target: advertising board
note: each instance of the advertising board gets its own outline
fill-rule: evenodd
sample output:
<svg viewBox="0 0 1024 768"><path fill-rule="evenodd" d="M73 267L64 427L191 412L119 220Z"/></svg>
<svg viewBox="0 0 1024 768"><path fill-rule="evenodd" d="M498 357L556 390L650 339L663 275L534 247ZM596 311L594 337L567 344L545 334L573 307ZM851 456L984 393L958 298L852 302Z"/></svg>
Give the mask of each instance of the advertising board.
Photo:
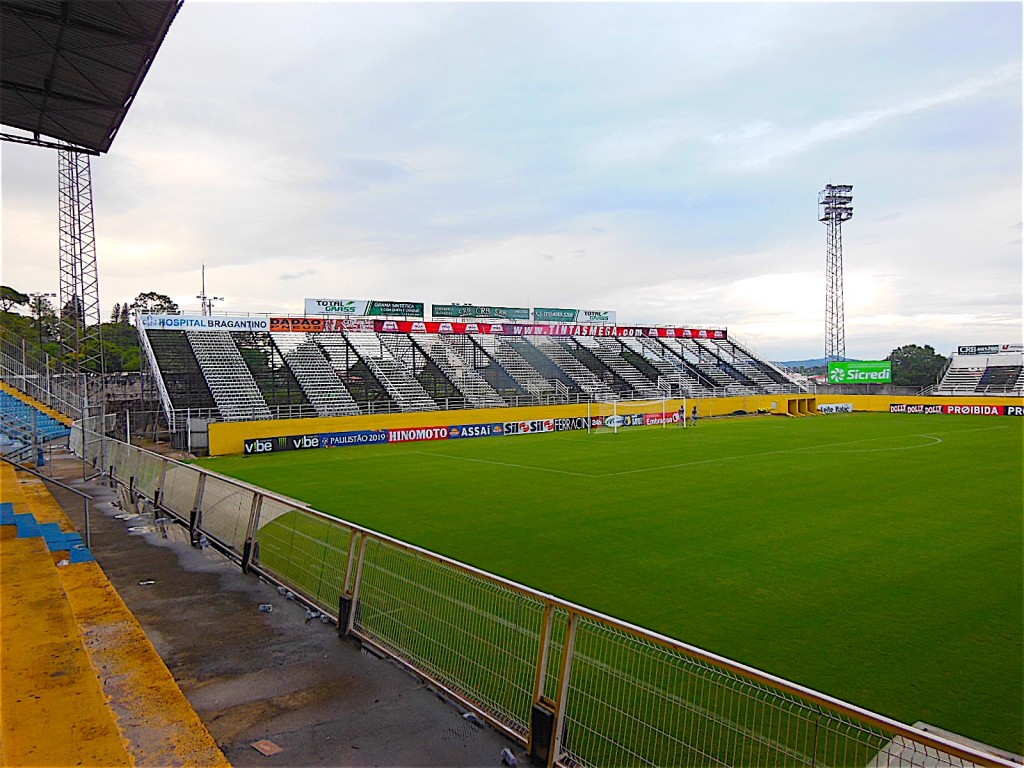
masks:
<svg viewBox="0 0 1024 768"><path fill-rule="evenodd" d="M390 301L380 300L361 300L318 298L305 298L304 303L304 313L308 315L322 315L363 316L377 317L386 316L411 317L424 317L424 304L420 302Z"/></svg>
<svg viewBox="0 0 1024 768"><path fill-rule="evenodd" d="M838 404L818 404L817 408L818 412L823 414L846 413L853 413L853 403L840 403Z"/></svg>
<svg viewBox="0 0 1024 768"><path fill-rule="evenodd" d="M962 355L981 355L998 354L1001 350L1000 345L990 344L992 345L962 345L957 347L957 354Z"/></svg>
<svg viewBox="0 0 1024 768"><path fill-rule="evenodd" d="M1024 406L1020 406L996 404L925 404L891 403L889 413L917 414L972 415L997 416L1009 416L1024 417Z"/></svg>
<svg viewBox="0 0 1024 768"><path fill-rule="evenodd" d="M887 384L892 382L892 366L891 361L829 361L828 366L828 380L830 384Z"/></svg>
<svg viewBox="0 0 1024 768"><path fill-rule="evenodd" d="M191 315L142 314L141 319L144 328L158 330L219 331L267 332L270 327L269 319L265 317Z"/></svg>
<svg viewBox="0 0 1024 768"><path fill-rule="evenodd" d="M533 308L533 320L538 323L545 322L576 324L616 324L616 311L606 310L564 309L554 308Z"/></svg>
<svg viewBox="0 0 1024 768"><path fill-rule="evenodd" d="M441 305L433 304L431 312L434 317L455 318L472 318L518 320L530 320L530 308L514 307L478 306L467 304L457 304Z"/></svg>

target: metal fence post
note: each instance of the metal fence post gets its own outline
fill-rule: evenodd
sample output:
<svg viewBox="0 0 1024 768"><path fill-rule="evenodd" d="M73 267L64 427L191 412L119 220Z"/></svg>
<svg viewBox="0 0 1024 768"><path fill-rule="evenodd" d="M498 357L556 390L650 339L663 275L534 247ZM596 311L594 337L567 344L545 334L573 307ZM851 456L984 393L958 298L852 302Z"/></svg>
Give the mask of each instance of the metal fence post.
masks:
<svg viewBox="0 0 1024 768"><path fill-rule="evenodd" d="M359 545L357 567L352 591L351 604L349 608L345 631L345 634L350 634L354 625L356 614L358 610L359 590L361 584L363 567L367 537L362 536Z"/></svg>
<svg viewBox="0 0 1024 768"><path fill-rule="evenodd" d="M252 559L255 538L263 500L263 494L255 493L253 497L248 525L242 554L241 567L243 573L248 573Z"/></svg>
<svg viewBox="0 0 1024 768"><path fill-rule="evenodd" d="M196 493L193 506L190 515L189 523L190 541L194 546L198 540L197 532L202 523L201 508L203 497L203 493L207 476L205 473L201 473L197 485Z"/></svg>
<svg viewBox="0 0 1024 768"><path fill-rule="evenodd" d="M162 461L160 476L154 495L154 505L159 508L161 505L163 500L165 483L168 472L169 460L165 458Z"/></svg>
<svg viewBox="0 0 1024 768"><path fill-rule="evenodd" d="M562 746L566 707L573 656L579 618L579 614L572 612L570 615L561 674L561 678L558 697L555 703L555 710L552 745L548 759L548 768L553 768L560 755Z"/></svg>

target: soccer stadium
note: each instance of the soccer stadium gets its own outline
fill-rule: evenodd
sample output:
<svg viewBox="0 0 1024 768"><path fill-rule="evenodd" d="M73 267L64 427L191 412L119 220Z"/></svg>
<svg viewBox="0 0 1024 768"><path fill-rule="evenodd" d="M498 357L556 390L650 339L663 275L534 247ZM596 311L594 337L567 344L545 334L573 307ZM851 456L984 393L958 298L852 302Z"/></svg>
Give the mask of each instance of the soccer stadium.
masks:
<svg viewBox="0 0 1024 768"><path fill-rule="evenodd" d="M131 374L96 370L89 319L98 306L95 266L78 242L62 259L62 291L80 311L63 313L60 354L6 327L0 341L2 765L426 765L667 766L1011 766L1024 764L1024 546L1024 348L1018 339L982 346L964 338L928 387L894 385L890 361L857 361L831 350L827 377L815 378L757 352L738 329L681 315L675 323L623 321L615 309L582 309L570 289L557 307L289 296L295 310L213 311L203 286L202 311L132 311L129 326L141 363ZM4 82L4 121L87 174L87 155L106 152L181 3L163 2L102 6L71 2L61 11L15 2L5 9L5 63L46 35L50 49L93 48L110 34L122 41L85 77L118 94L113 112L97 133L94 116L36 99L41 88ZM848 211L851 187L827 185L823 217L832 238ZM32 60L16 72L27 81L55 76ZM81 233L82 215L62 210L61 224Z"/></svg>

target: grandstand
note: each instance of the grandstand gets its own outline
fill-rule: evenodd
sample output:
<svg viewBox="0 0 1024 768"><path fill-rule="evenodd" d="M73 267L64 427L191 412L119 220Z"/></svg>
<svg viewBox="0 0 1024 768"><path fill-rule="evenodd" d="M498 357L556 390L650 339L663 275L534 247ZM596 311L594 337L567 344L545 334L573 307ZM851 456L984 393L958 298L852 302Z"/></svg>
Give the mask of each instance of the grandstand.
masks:
<svg viewBox="0 0 1024 768"><path fill-rule="evenodd" d="M270 330L170 329L140 316L137 325L149 366L156 378L171 429L185 415L219 421L393 413L681 397L741 396L805 392L807 384L785 368L762 359L724 331L696 331L686 337L653 329L627 329L568 326L555 332L536 333L531 325L478 326L470 323L442 332L421 322L416 330L394 329L397 323L365 320L342 321L306 332L293 329L303 322L286 318L263 321Z"/></svg>
<svg viewBox="0 0 1024 768"><path fill-rule="evenodd" d="M25 459L34 460L32 453L33 449L53 440L67 437L71 431L66 418L62 420L57 418L56 412L48 412L38 405L30 402L27 397L12 388L8 390L0 389L0 451L13 461L20 461Z"/></svg>
<svg viewBox="0 0 1024 768"><path fill-rule="evenodd" d="M959 346L940 381L931 393L935 395L968 396L979 395L1024 396L1024 352L1020 344L1014 344L983 346Z"/></svg>

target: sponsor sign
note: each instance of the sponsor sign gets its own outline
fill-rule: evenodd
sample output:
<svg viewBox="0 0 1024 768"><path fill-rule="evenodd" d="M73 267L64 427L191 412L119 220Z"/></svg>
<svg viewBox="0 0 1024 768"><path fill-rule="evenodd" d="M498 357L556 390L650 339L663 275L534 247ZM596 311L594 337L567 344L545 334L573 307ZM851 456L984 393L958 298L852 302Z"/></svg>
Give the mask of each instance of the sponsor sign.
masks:
<svg viewBox="0 0 1024 768"><path fill-rule="evenodd" d="M271 317L269 328L270 332L299 332L312 333L350 331L373 332L375 328L373 320L353 318L329 317Z"/></svg>
<svg viewBox="0 0 1024 768"><path fill-rule="evenodd" d="M578 319L582 323L601 324L607 323L616 324L616 312L607 310L581 310Z"/></svg>
<svg viewBox="0 0 1024 768"><path fill-rule="evenodd" d="M817 407L818 412L823 414L842 413L853 413L853 403L839 403L837 404L819 404Z"/></svg>
<svg viewBox="0 0 1024 768"><path fill-rule="evenodd" d="M342 447L354 445L363 445L388 443L388 430L382 429L380 430L364 430L328 433L322 433L319 437L323 447Z"/></svg>
<svg viewBox="0 0 1024 768"><path fill-rule="evenodd" d="M956 415L1005 415L1005 406L999 405L988 405L981 404L977 405L947 405L943 406L943 412L947 414Z"/></svg>
<svg viewBox="0 0 1024 768"><path fill-rule="evenodd" d="M482 437L487 437L504 434L504 425L500 423L489 423L485 424L459 425L448 427L448 435L449 439L460 439Z"/></svg>
<svg viewBox="0 0 1024 768"><path fill-rule="evenodd" d="M142 314L142 326L147 329L171 330L208 331L231 331L264 332L269 330L270 325L268 317L225 316L186 315Z"/></svg>
<svg viewBox="0 0 1024 768"><path fill-rule="evenodd" d="M555 431L563 431L586 430L588 427L588 421L587 417L576 417L572 418L558 418L554 420L554 425Z"/></svg>
<svg viewBox="0 0 1024 768"><path fill-rule="evenodd" d="M666 338L686 338L716 340L725 340L728 336L726 329L703 329L676 327L635 327L608 325L556 324L512 324L506 323L376 320L373 329L379 333L426 334L536 335L557 336L606 336L611 337L642 336Z"/></svg>
<svg viewBox="0 0 1024 768"><path fill-rule="evenodd" d="M437 427L419 427L387 430L388 436L387 442L392 443L415 442L448 439L449 435L449 428L445 426Z"/></svg>
<svg viewBox="0 0 1024 768"><path fill-rule="evenodd" d="M269 438L257 438L243 441L243 449L246 455L253 455L292 450L301 450L322 447L321 436L317 434L308 434L306 435L285 436Z"/></svg>
<svg viewBox="0 0 1024 768"><path fill-rule="evenodd" d="M987 404L952 405L948 404L918 404L892 403L890 407L890 413L933 414L959 415L1024 416L1024 406L1010 406Z"/></svg>
<svg viewBox="0 0 1024 768"><path fill-rule="evenodd" d="M433 317L458 318L482 318L516 320L530 320L530 308L511 307L479 306L465 304L458 304L442 305L432 304L432 313Z"/></svg>
<svg viewBox="0 0 1024 768"><path fill-rule="evenodd" d="M830 384L882 384L891 383L892 379L891 361L830 361L828 365L828 380Z"/></svg>
<svg viewBox="0 0 1024 768"><path fill-rule="evenodd" d="M424 304L420 302L410 302L375 300L354 300L348 299L306 298L304 302L304 313L308 315L340 315L353 317L362 316L391 316L424 317Z"/></svg>
<svg viewBox="0 0 1024 768"><path fill-rule="evenodd" d="M504 435L517 435L552 432L556 430L554 418L553 419L537 420L513 422L507 422L503 424Z"/></svg>
<svg viewBox="0 0 1024 768"><path fill-rule="evenodd" d="M1000 352L1024 352L1024 344L1005 344L1000 346Z"/></svg>
<svg viewBox="0 0 1024 768"><path fill-rule="evenodd" d="M607 323L614 324L616 320L616 311L602 310L589 310L546 308L533 308L533 321L538 322L549 322L575 324L579 323L588 324L600 324Z"/></svg>
<svg viewBox="0 0 1024 768"><path fill-rule="evenodd" d="M1001 350L1000 345L964 345L957 348L957 354L962 355L981 355L998 354Z"/></svg>
<svg viewBox="0 0 1024 768"><path fill-rule="evenodd" d="M680 423L680 416L678 412L664 413L643 414L644 426Z"/></svg>

